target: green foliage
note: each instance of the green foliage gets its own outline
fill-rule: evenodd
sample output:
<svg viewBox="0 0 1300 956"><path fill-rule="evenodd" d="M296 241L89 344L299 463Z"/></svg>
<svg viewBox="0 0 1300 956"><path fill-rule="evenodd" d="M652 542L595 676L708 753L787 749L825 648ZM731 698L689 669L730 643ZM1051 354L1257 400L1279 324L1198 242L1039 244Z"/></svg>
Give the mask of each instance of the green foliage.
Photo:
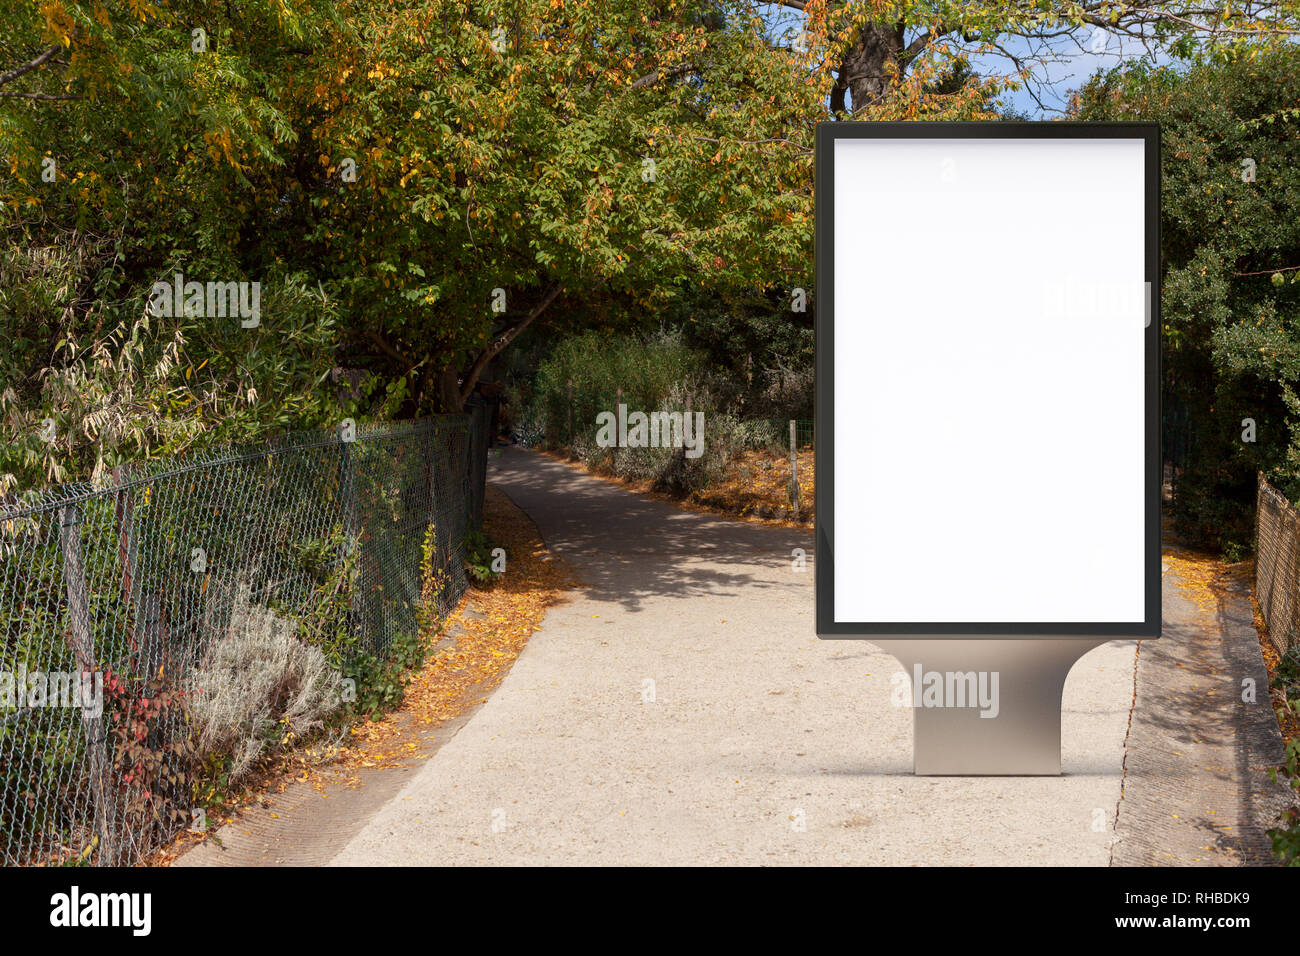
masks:
<svg viewBox="0 0 1300 956"><path fill-rule="evenodd" d="M1286 866L1300 866L1300 809L1292 807L1284 811L1281 825L1266 831L1271 840L1274 855ZM1269 770L1270 779L1276 784L1279 771L1287 778L1293 790L1300 791L1300 740L1292 740L1286 745L1284 764L1283 768Z"/></svg>
<svg viewBox="0 0 1300 956"><path fill-rule="evenodd" d="M788 448L789 409L811 409L813 379L810 354L807 366L785 365L778 351L770 351L755 338L731 351L724 345L725 330L746 327L745 320L730 318L720 306L710 313L709 332L698 336L716 347L708 349L688 347L686 333L663 331L642 335L612 335L589 332L561 340L540 363L532 387L532 399L518 434L527 442L567 451L593 467L623 477L648 481L661 490L682 495L709 487L722 476L728 463L744 448ZM601 447L597 442L599 413L616 411L618 388L628 411L684 413L687 407L704 414L703 454L691 458L675 447ZM802 342L805 328L770 305L765 323L747 327L751 333L769 327L776 342ZM763 356L776 367L762 367L744 357ZM741 365L739 370L716 365L723 362ZM756 412L780 417L749 418ZM794 351L792 363L802 358Z"/></svg>
<svg viewBox="0 0 1300 956"><path fill-rule="evenodd" d="M1280 825L1267 831L1272 842L1273 854L1287 866L1300 866L1300 809L1292 807L1284 811ZM1282 655L1273 678L1272 691L1281 691L1284 706L1293 711L1300 700L1300 644L1291 647ZM1292 740L1286 746L1283 766L1269 770L1269 779L1276 784L1279 773L1286 778L1293 790L1300 791L1300 740ZM1278 708L1279 723L1281 723L1282 709Z"/></svg>
<svg viewBox="0 0 1300 956"><path fill-rule="evenodd" d="M1276 681L1283 689L1288 702L1300 695L1300 645L1290 647L1286 654L1282 655L1276 673Z"/></svg>
<svg viewBox="0 0 1300 956"><path fill-rule="evenodd" d="M686 346L679 334L663 331L642 336L609 334L593 331L559 341L539 367L535 378L531 416L549 448L570 446L569 422L572 408L573 441L584 435L594 436L597 416L602 411L615 411L620 388L623 402L629 409L657 410L677 385L702 379L706 366L702 355ZM568 384L572 381L572 406Z"/></svg>
<svg viewBox="0 0 1300 956"><path fill-rule="evenodd" d="M788 288L737 291L727 295L693 290L664 311L664 322L680 328L684 343L705 354L707 367L715 371L710 383L720 402L741 418L812 418L814 395L814 319L812 275L794 278ZM796 290L803 290L803 310L796 310Z"/></svg>
<svg viewBox="0 0 1300 956"><path fill-rule="evenodd" d="M373 720L400 705L411 677L419 670L431 646L430 636L422 632L403 632L396 636L383 656L358 645L351 645L343 669L343 678L355 681L357 699L349 704L348 713Z"/></svg>
<svg viewBox="0 0 1300 956"><path fill-rule="evenodd" d="M596 315L612 300L621 321L671 299L686 281L704 287L746 285L807 268L811 250L811 140L825 100L801 62L770 46L761 21L701 0L670 4L649 17L634 0L533 0L506 10L491 3L423 0L395 6L382 0L169 0L155 4L52 0L0 13L0 73L34 64L0 91L0 325L7 337L0 372L0 490L88 477L123 461L362 414L405 417L440 406L456 411L485 363L549 306ZM144 307L153 283L180 273L192 281L261 282L264 321L253 330L226 319L149 316ZM358 375L347 400L328 378L343 357Z"/></svg>
<svg viewBox="0 0 1300 956"><path fill-rule="evenodd" d="M274 216L283 194L276 182L299 139L294 72L285 68L307 50L321 50L336 15L329 0L256 0L233 7L215 0L118 4L88 0L10 5L0 17L0 71L53 56L6 87L0 107L0 324L7 346L0 355L0 490L99 476L110 466L191 446L255 438L277 430L335 421L341 416L324 385L337 341L337 303L315 276L291 263L291 238ZM262 323L251 330L228 318L156 317L144 310L152 284L178 273L199 281L260 281ZM206 28L206 50L196 53L192 30Z"/></svg>
<svg viewBox="0 0 1300 956"><path fill-rule="evenodd" d="M344 723L356 717L376 718L400 704L410 677L422 664L430 643L429 631L423 626L397 633L386 648L375 648L366 643L356 623L353 607L357 584L355 553L348 548L346 538L340 529L323 540L305 542L297 549L303 568L315 571L314 606L299 615L300 637L323 650L327 660L343 680L354 681L356 700L347 701L335 718Z"/></svg>
<svg viewBox="0 0 1300 956"><path fill-rule="evenodd" d="M466 535L464 540L465 568L470 577L481 585L491 585L501 574L493 568L493 558L492 551L498 546L481 532L473 531Z"/></svg>
<svg viewBox="0 0 1300 956"><path fill-rule="evenodd" d="M710 28L699 24L708 3L670 4L647 18L642 4L621 0L522 4L506 12L488 4L427 0L397 10L357 7L360 43L335 58L313 91L323 118L311 133L325 176L335 176L341 156L358 159L358 182L309 199L300 212L306 246L338 286L356 318L354 341L373 351L376 340L391 370L417 370L416 396L426 396L441 369L470 367L461 395L476 373L470 359L493 354L561 291L580 309L600 298L623 298L645 310L664 300L689 275L717 284L773 273L808 253L811 239L809 145L820 110L816 90L799 81L800 66L768 46L758 26L745 21ZM504 312L493 311L498 288L505 294Z"/></svg>
<svg viewBox="0 0 1300 956"><path fill-rule="evenodd" d="M1139 64L1097 76L1081 91L1079 120L1158 120L1162 125L1162 267L1164 271L1162 356L1167 408L1186 411L1192 442L1185 470L1176 477L1174 512L1180 531L1194 541L1227 549L1250 546L1256 471L1267 471L1293 498L1300 489L1300 410L1295 397L1300 375L1300 284L1290 280L1300 274L1300 138L1288 111L1300 97L1300 52L1288 46L1272 50L1255 48L1208 57L1183 70ZM1243 441L1244 419L1255 421L1257 441ZM1254 182L1249 180L1247 159L1254 164Z"/></svg>

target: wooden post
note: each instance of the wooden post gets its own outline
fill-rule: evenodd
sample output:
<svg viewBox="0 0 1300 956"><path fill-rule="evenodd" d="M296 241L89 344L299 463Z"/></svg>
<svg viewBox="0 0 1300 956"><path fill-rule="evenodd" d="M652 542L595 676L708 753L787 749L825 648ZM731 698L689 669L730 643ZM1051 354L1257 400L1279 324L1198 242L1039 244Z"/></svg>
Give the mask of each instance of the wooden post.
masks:
<svg viewBox="0 0 1300 956"><path fill-rule="evenodd" d="M78 505L70 504L60 509L60 541L64 564L63 572L70 623L68 637L76 659L79 675L94 674L96 670L93 634L90 625L90 615L80 537L81 513ZM109 802L109 772L103 715L90 715L83 705L81 713L86 752L90 790L94 804L94 826L99 839L99 864L115 865L117 861Z"/></svg>
<svg viewBox="0 0 1300 956"><path fill-rule="evenodd" d="M346 556L357 587L349 589L348 596L350 625L356 621L367 650L373 650L367 615L370 603L366 588L371 584L365 565L365 555L362 548L362 521L358 513L358 496L356 486L356 465L351 447L357 437L353 431L351 442L344 437L346 432L339 432L339 492L346 544Z"/></svg>
<svg viewBox="0 0 1300 956"><path fill-rule="evenodd" d="M570 378L567 383L568 389L568 446L572 450L574 430L573 388L573 380Z"/></svg>
<svg viewBox="0 0 1300 956"><path fill-rule="evenodd" d="M144 675L151 680L159 679L161 675L166 674L170 671L170 663L167 659L163 614L162 593L157 591L142 592L137 608L137 631L138 657L141 662Z"/></svg>
<svg viewBox="0 0 1300 956"><path fill-rule="evenodd" d="M690 420L692 413L692 397L689 392L685 397L683 419L682 445L679 462L681 480L684 488L686 483L687 465L685 434L688 420Z"/></svg>
<svg viewBox="0 0 1300 956"><path fill-rule="evenodd" d="M800 493L798 477L797 442L797 420L790 420L789 425L790 445L791 481L791 492L794 517L798 521L800 508Z"/></svg>

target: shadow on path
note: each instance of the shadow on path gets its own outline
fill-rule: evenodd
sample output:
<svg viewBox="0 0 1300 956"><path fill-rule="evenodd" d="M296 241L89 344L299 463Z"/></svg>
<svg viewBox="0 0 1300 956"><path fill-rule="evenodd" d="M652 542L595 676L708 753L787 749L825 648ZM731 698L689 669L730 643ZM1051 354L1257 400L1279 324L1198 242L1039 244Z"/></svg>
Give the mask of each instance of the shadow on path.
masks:
<svg viewBox="0 0 1300 956"><path fill-rule="evenodd" d="M793 549L803 549L811 576L813 532L718 518L686 511L596 479L546 457L508 446L494 455L491 480L535 520L547 545L580 571L589 599L620 605L625 611L640 612L649 597L689 600L702 595L735 595L746 589L790 588ZM772 572L770 576L734 571L735 566L756 565Z"/></svg>

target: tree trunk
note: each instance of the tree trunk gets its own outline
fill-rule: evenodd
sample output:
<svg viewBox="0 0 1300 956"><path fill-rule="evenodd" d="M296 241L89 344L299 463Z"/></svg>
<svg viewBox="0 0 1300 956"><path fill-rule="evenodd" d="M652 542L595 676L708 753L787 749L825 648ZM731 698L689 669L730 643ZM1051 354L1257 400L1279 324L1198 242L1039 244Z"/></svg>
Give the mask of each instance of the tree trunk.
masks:
<svg viewBox="0 0 1300 956"><path fill-rule="evenodd" d="M539 303L532 308L524 318L501 332L482 349L463 371L453 367L444 369L438 376L437 385L438 404L439 410L445 413L460 413L473 392L481 375L491 360L501 353L518 335L532 324L558 296L561 290L561 285L557 282L551 284Z"/></svg>
<svg viewBox="0 0 1300 956"><path fill-rule="evenodd" d="M831 98L832 109L839 111L846 110L845 91L850 94L852 112L856 114L866 106L882 100L891 85L890 64L899 65L904 51L904 26L901 22L893 25L881 24L867 24L845 54Z"/></svg>
<svg viewBox="0 0 1300 956"><path fill-rule="evenodd" d="M460 398L459 377L459 371L455 367L444 369L438 376L437 382L439 410L445 413L458 413L462 411L463 403Z"/></svg>

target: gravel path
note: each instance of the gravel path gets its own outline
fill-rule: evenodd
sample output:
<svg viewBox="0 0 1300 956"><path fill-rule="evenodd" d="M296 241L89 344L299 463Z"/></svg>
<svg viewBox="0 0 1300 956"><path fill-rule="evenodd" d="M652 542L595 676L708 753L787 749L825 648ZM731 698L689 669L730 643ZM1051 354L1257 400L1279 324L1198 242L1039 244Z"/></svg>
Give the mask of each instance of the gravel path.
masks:
<svg viewBox="0 0 1300 956"><path fill-rule="evenodd" d="M911 714L889 702L895 661L867 642L821 642L813 631L812 533L714 518L646 499L535 454L508 447L494 461L488 478L533 517L549 547L575 566L587 587L552 612L491 699L333 859L337 864L998 864L1005 863L1106 865L1110 854L1134 678L1134 642L1115 642L1090 652L1073 670L1065 688L1062 778L919 778L911 775ZM792 570L793 548L808 552L808 569Z"/></svg>

